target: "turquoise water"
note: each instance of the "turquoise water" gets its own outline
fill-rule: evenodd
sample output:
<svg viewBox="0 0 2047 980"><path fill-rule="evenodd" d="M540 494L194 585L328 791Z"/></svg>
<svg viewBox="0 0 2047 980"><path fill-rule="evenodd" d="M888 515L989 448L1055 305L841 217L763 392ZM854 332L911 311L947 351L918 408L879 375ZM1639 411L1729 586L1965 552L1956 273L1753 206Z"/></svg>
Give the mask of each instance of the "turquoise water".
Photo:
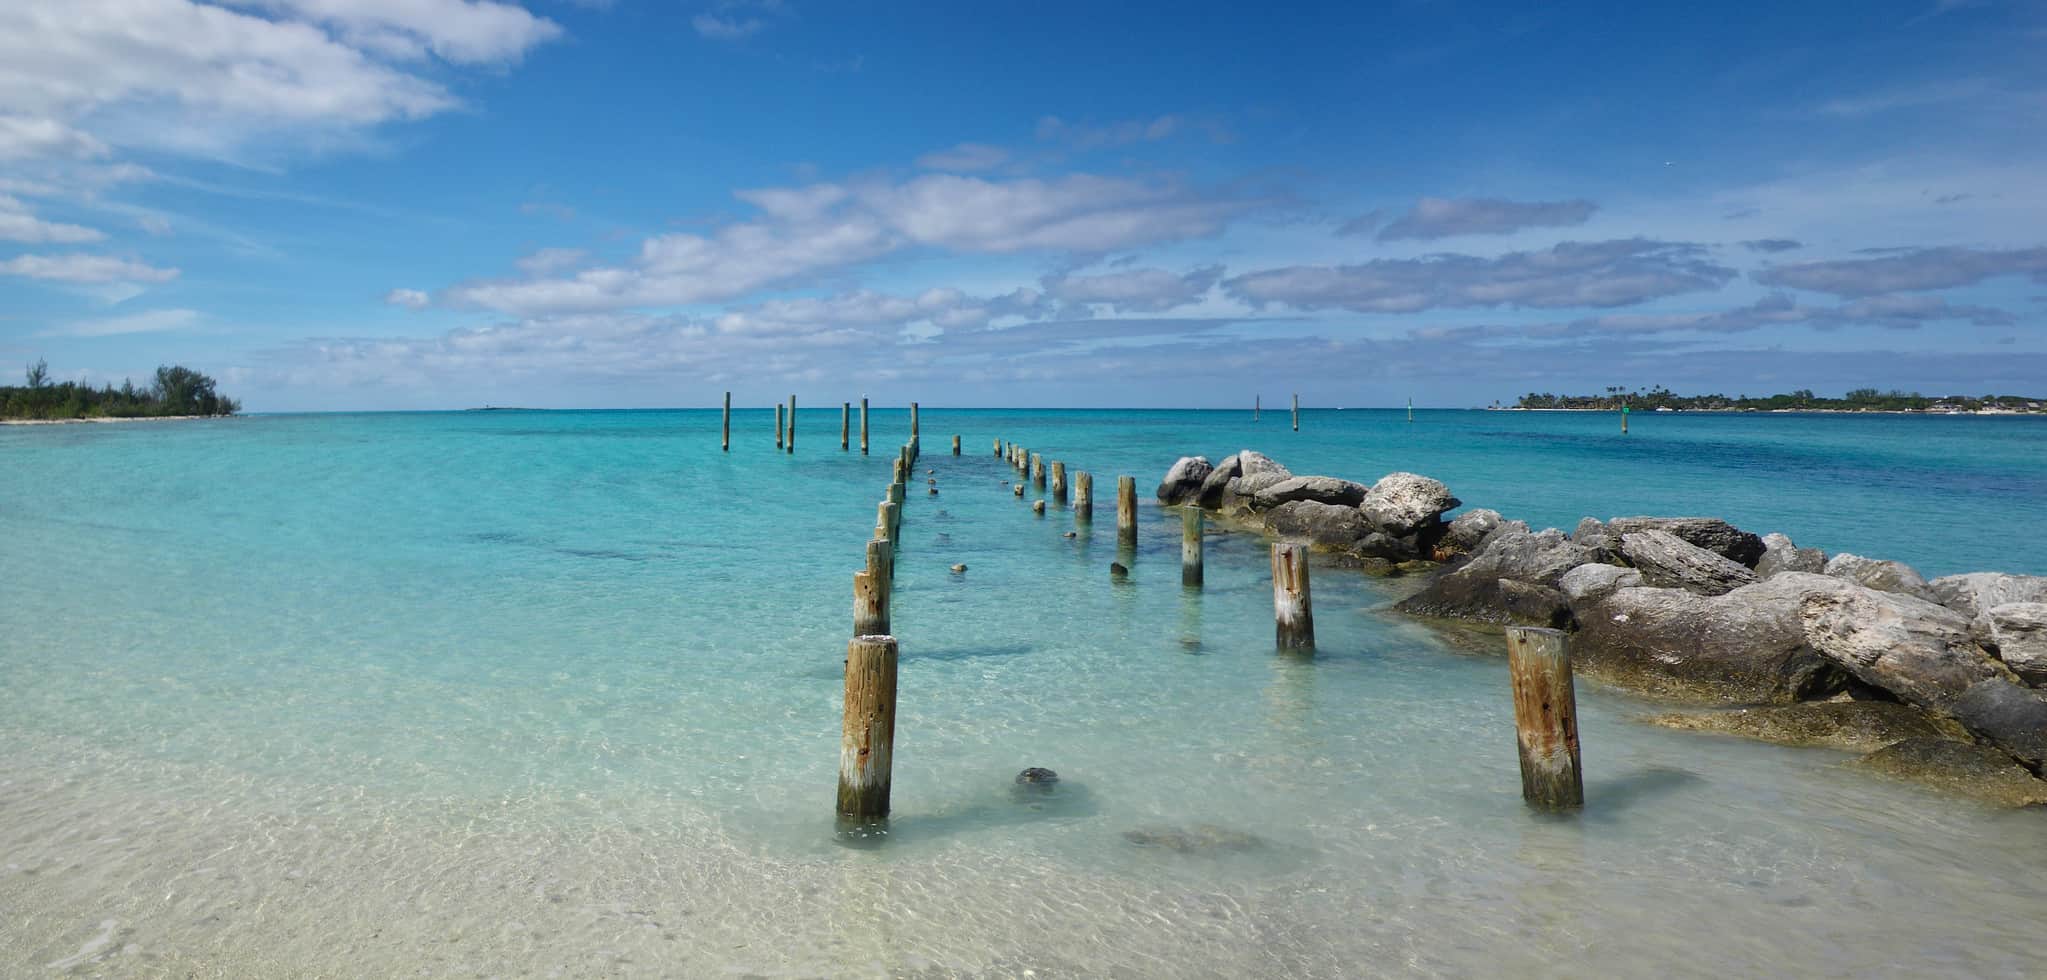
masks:
<svg viewBox="0 0 2047 980"><path fill-rule="evenodd" d="M717 412L482 413L258 417L214 422L0 429L0 973L428 974L1109 975L1611 974L2028 975L2038 971L2036 923L2047 919L2047 819L1983 809L1838 769L1842 756L1662 731L1631 720L1650 706L1613 692L1581 688L1589 808L1575 819L1542 819L1520 807L1503 662L1454 650L1383 607L1409 585L1318 569L1316 658L1274 656L1263 544L1246 534L1212 536L1204 591L1178 587L1178 521L1149 503L1154 482L1177 455L1258 448L1296 470L1366 479L1400 468L1443 478L1468 504L1567 529L1583 514L1708 513L1810 545L1906 560L1929 576L1982 569L2047 573L2047 419L1638 415L1627 438L1598 414L1306 411L1298 434L1272 413L923 411L925 454L906 512L893 621L903 650L893 832L879 845L840 842L830 821L850 588L907 414L876 412L872 456L838 450L836 407L802 412L796 455L774 451L771 410L738 412L733 452L717 451ZM1070 513L1032 517L992 439L1010 438L1096 474L1097 530L1070 540ZM1130 582L1112 584L1114 476L1138 477L1144 530ZM1012 796L1011 775L1035 764L1065 777L1050 798Z"/></svg>

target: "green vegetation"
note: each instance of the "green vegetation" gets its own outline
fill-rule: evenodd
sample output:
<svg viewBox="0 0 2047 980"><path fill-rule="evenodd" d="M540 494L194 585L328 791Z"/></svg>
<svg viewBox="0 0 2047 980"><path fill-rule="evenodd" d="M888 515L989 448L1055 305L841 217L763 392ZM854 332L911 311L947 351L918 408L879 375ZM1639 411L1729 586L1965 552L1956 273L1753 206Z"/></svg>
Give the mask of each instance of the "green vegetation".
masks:
<svg viewBox="0 0 2047 980"><path fill-rule="evenodd" d="M98 389L76 382L51 383L47 364L40 360L28 367L25 387L0 386L0 418L46 420L117 417L208 416L235 414L241 406L233 399L217 393L215 379L183 366L159 366L150 387L139 389L127 380L118 389L108 384Z"/></svg>
<svg viewBox="0 0 2047 980"><path fill-rule="evenodd" d="M1665 408L1686 411L1805 411L1966 412L1984 411L2047 412L2047 397L2004 395L1930 397L1914 392L1855 389L1838 398L1821 397L1806 389L1763 397L1712 395L1678 396L1662 386L1631 390L1616 386L1607 388L1604 395L1561 395L1533 392L1521 397L1515 407L1538 409L1618 410L1625 404L1640 412Z"/></svg>

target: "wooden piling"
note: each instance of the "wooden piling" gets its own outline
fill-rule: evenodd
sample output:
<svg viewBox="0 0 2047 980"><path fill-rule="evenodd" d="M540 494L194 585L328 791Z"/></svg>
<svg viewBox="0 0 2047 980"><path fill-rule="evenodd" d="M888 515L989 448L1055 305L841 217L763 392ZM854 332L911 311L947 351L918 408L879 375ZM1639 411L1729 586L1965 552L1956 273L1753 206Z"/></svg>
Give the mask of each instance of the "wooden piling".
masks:
<svg viewBox="0 0 2047 980"><path fill-rule="evenodd" d="M1312 651L1315 645L1308 563L1308 546L1295 542L1278 542L1271 545L1271 561L1277 644L1282 651Z"/></svg>
<svg viewBox="0 0 2047 980"><path fill-rule="evenodd" d="M882 585L885 599L892 595L892 588L894 565L894 552L889 546L889 542L882 539L870 539L867 544L866 561L866 570L875 576Z"/></svg>
<svg viewBox="0 0 2047 980"><path fill-rule="evenodd" d="M850 402L842 402L842 421L841 444L842 451L848 450L850 445Z"/></svg>
<svg viewBox="0 0 2047 980"><path fill-rule="evenodd" d="M1058 505L1065 506L1068 495L1068 488L1067 477L1064 463L1060 461L1051 461L1050 466L1050 490L1052 498Z"/></svg>
<svg viewBox="0 0 2047 980"><path fill-rule="evenodd" d="M1032 507L1034 514L1041 516L1045 515L1046 509L1045 502L1042 498L1033 502Z"/></svg>
<svg viewBox="0 0 2047 980"><path fill-rule="evenodd" d="M1031 480L1035 487L1039 489L1045 489L1047 482L1047 476L1045 462L1040 454L1033 453L1030 460Z"/></svg>
<svg viewBox="0 0 2047 980"><path fill-rule="evenodd" d="M1262 397L1258 396L1254 396L1254 422L1259 421L1261 407Z"/></svg>
<svg viewBox="0 0 2047 980"><path fill-rule="evenodd" d="M1183 540L1182 545L1182 586L1200 587L1203 583L1203 547L1204 515L1200 507L1189 504L1182 507Z"/></svg>
<svg viewBox="0 0 2047 980"><path fill-rule="evenodd" d="M1297 432L1299 428L1299 403L1298 394L1292 395L1292 429Z"/></svg>
<svg viewBox="0 0 2047 980"><path fill-rule="evenodd" d="M869 405L868 398L863 397L861 401L860 430L860 443L862 454L866 456L869 452Z"/></svg>
<svg viewBox="0 0 2047 980"><path fill-rule="evenodd" d="M854 636L885 635L888 631L889 616L886 586L873 572L862 570L854 574L854 587L853 620Z"/></svg>
<svg viewBox="0 0 2047 980"><path fill-rule="evenodd" d="M729 452L730 446L731 412L731 394L728 390L724 395L724 401L722 419L722 436L721 447L723 451Z"/></svg>
<svg viewBox="0 0 2047 980"><path fill-rule="evenodd" d="M782 449L784 445L784 407L779 401L776 405L776 449Z"/></svg>
<svg viewBox="0 0 2047 980"><path fill-rule="evenodd" d="M1073 509L1076 526L1091 523L1092 517L1092 498L1093 482L1091 473L1084 471L1077 471L1075 475L1073 503Z"/></svg>
<svg viewBox="0 0 2047 980"><path fill-rule="evenodd" d="M1003 442L999 439L994 439L993 444L994 455L1000 457L1003 452Z"/></svg>
<svg viewBox="0 0 2047 980"><path fill-rule="evenodd" d="M1524 798L1531 805L1552 810L1583 806L1583 795L1573 677L1566 634L1555 629L1509 626L1506 631L1518 749Z"/></svg>
<svg viewBox="0 0 2047 980"><path fill-rule="evenodd" d="M1136 488L1134 476L1118 476L1117 491L1117 517L1119 542L1133 546L1137 538L1137 507Z"/></svg>
<svg viewBox="0 0 2047 980"><path fill-rule="evenodd" d="M789 399L787 443L787 451L792 454L795 450L796 418L796 397L792 394Z"/></svg>
<svg viewBox="0 0 2047 980"><path fill-rule="evenodd" d="M892 483L902 483L906 482L908 471L908 463L900 452L898 456L892 463Z"/></svg>
<svg viewBox="0 0 2047 980"><path fill-rule="evenodd" d="M864 821L885 818L889 811L892 755L896 713L898 641L891 635L865 635L849 640L846 663L843 725L837 809L840 816Z"/></svg>
<svg viewBox="0 0 2047 980"><path fill-rule="evenodd" d="M910 407L910 431L913 441L919 434L919 406L917 402L912 401Z"/></svg>
<svg viewBox="0 0 2047 980"><path fill-rule="evenodd" d="M888 544L892 546L896 543L896 524L895 515L897 506L893 500L885 499L878 504L876 533L881 535Z"/></svg>
<svg viewBox="0 0 2047 980"><path fill-rule="evenodd" d="M953 435L951 439L951 445L952 455L956 457L961 456L961 437L958 435Z"/></svg>

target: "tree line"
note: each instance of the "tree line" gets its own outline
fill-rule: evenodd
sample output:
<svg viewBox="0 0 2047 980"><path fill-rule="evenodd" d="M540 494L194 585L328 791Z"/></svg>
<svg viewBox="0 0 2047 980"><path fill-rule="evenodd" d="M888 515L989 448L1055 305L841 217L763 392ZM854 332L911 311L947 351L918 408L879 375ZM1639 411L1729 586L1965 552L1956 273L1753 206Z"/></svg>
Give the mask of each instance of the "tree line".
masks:
<svg viewBox="0 0 2047 980"><path fill-rule="evenodd" d="M213 378L184 366L159 366L148 386L137 388L129 378L118 388L108 384L98 388L79 382L51 382L46 361L39 360L27 368L25 386L0 386L0 418L49 420L106 417L212 416L236 414L241 408L239 402L218 392Z"/></svg>
<svg viewBox="0 0 2047 980"><path fill-rule="evenodd" d="M1869 388L1853 389L1840 398L1820 397L1809 389L1758 397L1717 394L1680 396L1659 385L1646 389L1609 386L1601 395L1561 395L1534 392L1521 396L1515 407L1537 409L1619 410L1624 404L1636 410L1672 409L1698 411L1714 410L1921 411L2002 409L2014 411L2040 411L2047 398L2015 395L1952 396L1928 396L1915 392Z"/></svg>

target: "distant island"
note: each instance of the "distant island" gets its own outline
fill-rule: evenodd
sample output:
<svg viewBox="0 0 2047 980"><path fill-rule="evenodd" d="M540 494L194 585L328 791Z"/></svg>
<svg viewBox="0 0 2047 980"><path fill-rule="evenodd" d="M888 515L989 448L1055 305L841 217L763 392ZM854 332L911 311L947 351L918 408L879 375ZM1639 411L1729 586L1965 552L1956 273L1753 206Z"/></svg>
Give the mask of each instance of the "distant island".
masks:
<svg viewBox="0 0 2047 980"><path fill-rule="evenodd" d="M1747 411L1904 412L1938 414L2014 414L2047 413L2047 397L2008 395L1969 396L1965 395L1933 396L1894 390L1886 392L1871 388L1855 389L1838 398L1822 397L1807 389L1761 397L1710 395L1679 396L1661 386L1645 389L1610 387L1601 395L1560 395L1530 392L1519 399L1512 409L1616 411L1625 406L1637 411Z"/></svg>
<svg viewBox="0 0 2047 980"><path fill-rule="evenodd" d="M0 386L0 421L49 421L133 418L202 417L233 415L240 410L239 402L217 392L215 379L184 366L160 366L148 387L138 388L128 379L118 389L109 384L98 388L78 382L51 383L46 362L40 360L28 367L25 386Z"/></svg>

